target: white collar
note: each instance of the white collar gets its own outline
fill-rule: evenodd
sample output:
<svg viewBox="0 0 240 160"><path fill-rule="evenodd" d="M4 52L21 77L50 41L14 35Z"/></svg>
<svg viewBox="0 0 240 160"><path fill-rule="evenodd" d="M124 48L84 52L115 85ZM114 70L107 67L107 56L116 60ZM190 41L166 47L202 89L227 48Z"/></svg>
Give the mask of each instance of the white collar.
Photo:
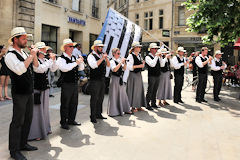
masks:
<svg viewBox="0 0 240 160"><path fill-rule="evenodd" d="M93 50L92 53L93 54L97 55L100 59L102 57Z"/></svg>
<svg viewBox="0 0 240 160"><path fill-rule="evenodd" d="M153 57L155 57L150 51L149 54L150 55Z"/></svg>
<svg viewBox="0 0 240 160"><path fill-rule="evenodd" d="M24 54L27 56L29 55L25 54L25 52L24 52L22 48L21 51L22 52L20 52L13 47L14 46L9 46L9 49L7 50L11 51L15 51L21 55L22 57Z"/></svg>
<svg viewBox="0 0 240 160"><path fill-rule="evenodd" d="M71 60L71 58L67 53L63 52L63 55Z"/></svg>
<svg viewBox="0 0 240 160"><path fill-rule="evenodd" d="M218 62L221 60L219 58L218 60L215 56L214 60Z"/></svg>
<svg viewBox="0 0 240 160"><path fill-rule="evenodd" d="M201 53L199 56L203 58L209 58L207 56L203 57Z"/></svg>

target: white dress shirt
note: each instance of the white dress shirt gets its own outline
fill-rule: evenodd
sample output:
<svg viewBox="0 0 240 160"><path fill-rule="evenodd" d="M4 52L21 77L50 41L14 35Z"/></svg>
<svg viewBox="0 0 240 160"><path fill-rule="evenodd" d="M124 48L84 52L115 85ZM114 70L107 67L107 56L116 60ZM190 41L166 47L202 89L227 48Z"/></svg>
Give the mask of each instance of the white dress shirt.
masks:
<svg viewBox="0 0 240 160"><path fill-rule="evenodd" d="M101 59L102 57L102 55L98 55L95 51L92 51L92 53L88 55L87 61L88 61L89 66L93 69L98 68L97 61L95 57L92 55L94 54Z"/></svg>
<svg viewBox="0 0 240 160"><path fill-rule="evenodd" d="M34 72L39 73L43 73L48 71L46 70L50 69L51 72L55 72L58 68L58 66L56 64L56 60L49 59L49 60L45 58L41 59L38 60L42 63L39 63L39 67L35 68L37 67L32 67L34 68Z"/></svg>
<svg viewBox="0 0 240 160"><path fill-rule="evenodd" d="M119 64L121 62L121 58L115 59L114 56L110 62L110 67L112 71L114 70L117 65L116 65L115 61L117 61ZM122 65L123 68L124 66L124 64L120 64Z"/></svg>
<svg viewBox="0 0 240 160"><path fill-rule="evenodd" d="M72 57L68 56L68 53L67 55L64 51L63 54L63 55L72 61L72 63L68 63L68 65L65 59L60 57L58 58L56 63L60 71L61 70L63 72L67 72L71 70L78 65L75 61L76 60ZM84 64L83 62L79 64L79 69L77 70L84 70Z"/></svg>
<svg viewBox="0 0 240 160"><path fill-rule="evenodd" d="M163 67L166 65L164 64L168 62L168 58L166 56L165 58L161 58L160 61L160 66ZM170 65L170 67L173 67L172 60L173 59L169 59Z"/></svg>
<svg viewBox="0 0 240 160"><path fill-rule="evenodd" d="M8 53L7 53L5 58L5 62L8 68L15 73L20 76L21 75L27 71L27 67L26 69L24 62L19 60L15 54L10 52ZM9 47L9 51L13 51L14 49L21 57L22 55L22 57L25 61L29 55L22 50L20 51L22 52L20 52L11 46Z"/></svg>
<svg viewBox="0 0 240 160"><path fill-rule="evenodd" d="M215 61L219 62L220 60L221 59L214 58L213 60L212 58L211 65L211 70L216 71L217 71L221 70L220 66L216 66L216 65ZM225 64L224 67L224 69L228 66Z"/></svg>
<svg viewBox="0 0 240 160"><path fill-rule="evenodd" d="M132 54L135 54L133 51L131 55L130 53L127 58L127 66L128 70L133 71L134 69L133 70L134 60ZM141 57L140 52L137 57L140 61L141 59Z"/></svg>
<svg viewBox="0 0 240 160"><path fill-rule="evenodd" d="M81 51L76 48L74 48L72 54L73 55L78 58L78 57L82 56L82 55Z"/></svg>
<svg viewBox="0 0 240 160"><path fill-rule="evenodd" d="M201 53L200 55L195 58L195 63L196 63L198 67L203 68L204 66L203 65L203 61L202 63L201 56L203 58L207 58L208 61L208 57L207 56L203 57Z"/></svg>
<svg viewBox="0 0 240 160"><path fill-rule="evenodd" d="M172 64L175 70L176 69L180 69L183 65L184 67L185 58L184 57L180 58L180 56L176 55L176 57L175 55L172 59ZM181 59L181 62L183 59L184 62L179 63L178 58L177 60L177 56Z"/></svg>
<svg viewBox="0 0 240 160"><path fill-rule="evenodd" d="M157 63L157 61L160 60L160 57L158 56L153 56L152 52L151 54L150 52L148 56L145 57L145 60L147 64L151 67L155 67ZM150 54L153 58L154 57L154 59L150 58L150 56L149 56ZM159 61L159 62L160 62L161 61Z"/></svg>

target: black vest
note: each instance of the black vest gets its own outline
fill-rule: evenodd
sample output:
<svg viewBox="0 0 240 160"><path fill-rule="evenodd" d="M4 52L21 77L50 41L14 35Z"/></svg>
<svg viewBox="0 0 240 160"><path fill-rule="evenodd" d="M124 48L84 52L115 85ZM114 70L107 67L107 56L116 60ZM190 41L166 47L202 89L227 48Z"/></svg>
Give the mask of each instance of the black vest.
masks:
<svg viewBox="0 0 240 160"><path fill-rule="evenodd" d="M148 70L148 76L152 76L156 77L160 75L160 67L161 69L160 64L159 59L158 59L156 64L155 67L151 67L146 63ZM153 56L149 54L149 56L153 61L154 57Z"/></svg>
<svg viewBox="0 0 240 160"><path fill-rule="evenodd" d="M215 61L216 66L221 67L223 63L222 64L222 59L220 59L218 63L218 61ZM222 74L223 70L221 69L217 71L213 71L212 69L213 75L214 73L218 74Z"/></svg>
<svg viewBox="0 0 240 160"><path fill-rule="evenodd" d="M67 72L62 72L61 70L61 76L63 77L63 81L61 82L66 83L77 83L79 79L78 68L78 64L77 66L73 68L73 69ZM72 63L76 61L76 57L72 55L71 60L63 55L61 55L61 58L65 59L67 64Z"/></svg>
<svg viewBox="0 0 240 160"><path fill-rule="evenodd" d="M26 72L21 75L18 75L9 69L11 80L11 90L13 93L20 94L32 94L33 92L33 80L32 65L31 63L29 67L28 67ZM10 51L7 53L11 53L15 54L18 59L23 62L25 61L24 58L15 51L13 50L14 51ZM26 54L25 51L24 53Z"/></svg>
<svg viewBox="0 0 240 160"><path fill-rule="evenodd" d="M103 60L102 62L97 68L93 69L90 67L90 80L100 80L104 78L105 77L106 69L106 62ZM95 54L91 54L95 57L95 58L97 62L100 58Z"/></svg>
<svg viewBox="0 0 240 160"><path fill-rule="evenodd" d="M201 74L207 74L208 68L208 64L205 65L205 66L201 68L199 66L198 69L198 73ZM200 57L202 62L206 61L208 59L206 58Z"/></svg>
<svg viewBox="0 0 240 160"><path fill-rule="evenodd" d="M161 72L165 72L164 73L168 71L170 71L170 62L168 58L167 61L168 62L166 62L164 67L161 67Z"/></svg>
<svg viewBox="0 0 240 160"><path fill-rule="evenodd" d="M122 68L122 67L121 65L117 72L112 72L112 75L118 76L118 77L122 76L124 72ZM119 64L117 61L113 60L115 62L116 66Z"/></svg>
<svg viewBox="0 0 240 160"><path fill-rule="evenodd" d="M43 91L49 88L50 88L49 82L48 79L48 74L49 70L46 72L42 73L38 73L34 72L34 89ZM42 64L42 63L39 59L39 63Z"/></svg>
<svg viewBox="0 0 240 160"><path fill-rule="evenodd" d="M132 56L133 56L134 64L133 65L139 65L142 64L141 58L140 58L140 61L135 54L131 53ZM142 71L142 68L135 68L133 71L130 72L134 72L137 73ZM141 57L141 56L140 56Z"/></svg>
<svg viewBox="0 0 240 160"><path fill-rule="evenodd" d="M183 67L182 65L180 69L174 69L174 75L184 75L184 64ZM184 63L184 59L182 60L181 61L180 57L176 56L179 63Z"/></svg>

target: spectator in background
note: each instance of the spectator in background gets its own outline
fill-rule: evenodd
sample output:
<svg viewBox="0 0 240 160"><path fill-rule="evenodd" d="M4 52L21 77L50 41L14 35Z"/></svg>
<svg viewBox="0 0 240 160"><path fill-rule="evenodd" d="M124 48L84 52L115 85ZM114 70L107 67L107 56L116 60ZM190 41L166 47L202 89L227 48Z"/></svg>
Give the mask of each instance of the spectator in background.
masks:
<svg viewBox="0 0 240 160"><path fill-rule="evenodd" d="M53 92L53 85L54 81L55 73L50 70L49 69L48 75L48 79L50 87L49 93L49 97L54 97ZM47 52L46 52L49 56L51 52L52 53L53 53L53 49L51 47L47 47Z"/></svg>
<svg viewBox="0 0 240 160"><path fill-rule="evenodd" d="M6 51L7 53L5 46L1 45L0 48L0 61L1 65L0 74L0 101L3 101L4 99L9 100L13 99L9 97L8 94L8 82L10 78L9 72L5 63L5 60L4 62ZM4 91L5 95L3 98L2 91L4 85Z"/></svg>
<svg viewBox="0 0 240 160"><path fill-rule="evenodd" d="M81 49L81 44L79 43L77 43L74 47L72 54L73 55L78 58L81 57L83 57L82 50L81 52L82 47ZM86 75L84 71L84 70L80 71L79 72L80 80L87 80L83 78L86 77Z"/></svg>

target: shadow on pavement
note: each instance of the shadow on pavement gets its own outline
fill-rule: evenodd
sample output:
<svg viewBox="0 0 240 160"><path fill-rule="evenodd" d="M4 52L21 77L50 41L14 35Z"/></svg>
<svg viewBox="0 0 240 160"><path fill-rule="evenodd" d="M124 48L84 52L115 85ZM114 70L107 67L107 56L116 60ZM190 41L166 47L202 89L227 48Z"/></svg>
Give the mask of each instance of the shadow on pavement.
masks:
<svg viewBox="0 0 240 160"><path fill-rule="evenodd" d="M90 136L86 134L82 134L81 130L77 127L72 126L70 130L70 131L65 132L65 129L63 134L63 132L58 135L62 138L60 142L63 144L68 145L66 146L77 148L81 147L85 145L94 145L94 143L90 143Z"/></svg>
<svg viewBox="0 0 240 160"><path fill-rule="evenodd" d="M110 136L118 136L118 133L119 127L112 127L110 124L103 120L98 120L98 122L99 123L95 124L94 123L95 133L99 135Z"/></svg>
<svg viewBox="0 0 240 160"><path fill-rule="evenodd" d="M133 127L137 127L136 126L135 120L130 120L131 115L130 117L130 115L126 115L122 116L112 117L113 119L117 121L119 125L129 126Z"/></svg>
<svg viewBox="0 0 240 160"><path fill-rule="evenodd" d="M157 123L158 121L153 117L155 116L149 115L150 114L146 111L137 111L139 112L135 112L134 115L135 116L136 116L138 120L147 121L145 122L153 123Z"/></svg>
<svg viewBox="0 0 240 160"><path fill-rule="evenodd" d="M171 105L166 105L162 108L170 109L168 110L173 113L177 113L184 114L186 111L187 113L187 111L176 107Z"/></svg>
<svg viewBox="0 0 240 160"><path fill-rule="evenodd" d="M47 140L42 140L41 147L37 152L38 156L36 157L31 156L31 154L27 155L28 159L35 160L40 160L38 159L47 160L59 160L58 158L61 152L62 152L62 148L58 147L52 147L49 141L49 139L45 139ZM26 151L25 153L27 153ZM50 153L51 151L51 155Z"/></svg>
<svg viewBox="0 0 240 160"><path fill-rule="evenodd" d="M187 109L189 109L197 111L203 111L200 107L191 105L185 103L180 105L184 107Z"/></svg>
<svg viewBox="0 0 240 160"><path fill-rule="evenodd" d="M169 113L165 111L161 110L157 110L157 111L154 110L153 112L157 114L159 117L171 119L175 119L176 120L177 119L177 115L175 114Z"/></svg>

